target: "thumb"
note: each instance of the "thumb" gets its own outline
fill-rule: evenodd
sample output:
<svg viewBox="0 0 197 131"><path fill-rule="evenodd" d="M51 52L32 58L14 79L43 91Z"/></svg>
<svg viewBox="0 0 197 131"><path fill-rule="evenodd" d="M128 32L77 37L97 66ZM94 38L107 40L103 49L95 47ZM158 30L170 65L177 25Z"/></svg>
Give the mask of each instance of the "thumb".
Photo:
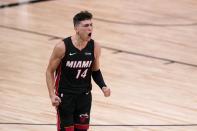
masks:
<svg viewBox="0 0 197 131"><path fill-rule="evenodd" d="M61 99L57 96L56 95L55 100L58 101L60 103L61 103Z"/></svg>

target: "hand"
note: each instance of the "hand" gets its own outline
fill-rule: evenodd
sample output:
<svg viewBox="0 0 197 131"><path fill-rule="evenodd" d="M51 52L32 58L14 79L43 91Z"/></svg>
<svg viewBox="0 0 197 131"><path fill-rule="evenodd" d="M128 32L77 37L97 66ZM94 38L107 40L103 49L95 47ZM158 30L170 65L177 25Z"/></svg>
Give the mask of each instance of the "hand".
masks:
<svg viewBox="0 0 197 131"><path fill-rule="evenodd" d="M105 97L109 97L111 93L111 92L110 88L106 87L103 87L102 90L104 94Z"/></svg>
<svg viewBox="0 0 197 131"><path fill-rule="evenodd" d="M51 95L51 101L53 106L59 106L60 102L61 104L61 100L57 95L53 95L52 97Z"/></svg>

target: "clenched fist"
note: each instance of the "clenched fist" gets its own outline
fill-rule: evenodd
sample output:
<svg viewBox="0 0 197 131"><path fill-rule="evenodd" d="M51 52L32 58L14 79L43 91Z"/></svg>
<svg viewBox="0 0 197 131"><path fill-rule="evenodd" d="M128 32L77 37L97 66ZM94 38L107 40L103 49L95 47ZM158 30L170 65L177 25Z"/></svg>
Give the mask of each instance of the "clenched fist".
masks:
<svg viewBox="0 0 197 131"><path fill-rule="evenodd" d="M105 97L109 97L111 93L111 92L110 88L107 87L103 87L102 89L102 93L103 92Z"/></svg>
<svg viewBox="0 0 197 131"><path fill-rule="evenodd" d="M60 102L61 104L61 100L57 95L53 95L51 98L51 102L53 106L59 106Z"/></svg>

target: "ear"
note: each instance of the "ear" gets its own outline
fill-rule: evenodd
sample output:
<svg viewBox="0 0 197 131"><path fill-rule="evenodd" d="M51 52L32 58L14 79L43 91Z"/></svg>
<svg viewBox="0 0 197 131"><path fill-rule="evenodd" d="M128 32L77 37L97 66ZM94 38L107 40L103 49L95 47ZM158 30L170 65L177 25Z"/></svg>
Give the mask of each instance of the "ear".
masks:
<svg viewBox="0 0 197 131"><path fill-rule="evenodd" d="M78 26L74 26L74 28L77 34L78 34L79 30L78 31Z"/></svg>

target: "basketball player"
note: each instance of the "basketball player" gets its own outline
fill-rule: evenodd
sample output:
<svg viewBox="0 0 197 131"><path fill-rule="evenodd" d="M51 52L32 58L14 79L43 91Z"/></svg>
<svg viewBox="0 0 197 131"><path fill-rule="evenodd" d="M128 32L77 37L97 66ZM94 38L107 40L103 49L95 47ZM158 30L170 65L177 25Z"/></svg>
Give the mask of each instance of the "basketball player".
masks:
<svg viewBox="0 0 197 131"><path fill-rule="evenodd" d="M101 89L105 97L110 96L110 88L107 87L103 79L102 74L100 70L99 63L99 59L101 50L99 44L92 39L91 38L92 33L93 29L92 18L92 14L87 11L82 11L73 17L74 28L77 33L72 36L66 38L55 46L53 52L49 61L48 67L46 73L46 80L48 88L50 98L53 106L57 107L57 116L58 120L57 125L58 131L87 131L89 127L90 115L91 104L92 100L91 91L92 87L91 80L91 76L96 83Z"/></svg>

